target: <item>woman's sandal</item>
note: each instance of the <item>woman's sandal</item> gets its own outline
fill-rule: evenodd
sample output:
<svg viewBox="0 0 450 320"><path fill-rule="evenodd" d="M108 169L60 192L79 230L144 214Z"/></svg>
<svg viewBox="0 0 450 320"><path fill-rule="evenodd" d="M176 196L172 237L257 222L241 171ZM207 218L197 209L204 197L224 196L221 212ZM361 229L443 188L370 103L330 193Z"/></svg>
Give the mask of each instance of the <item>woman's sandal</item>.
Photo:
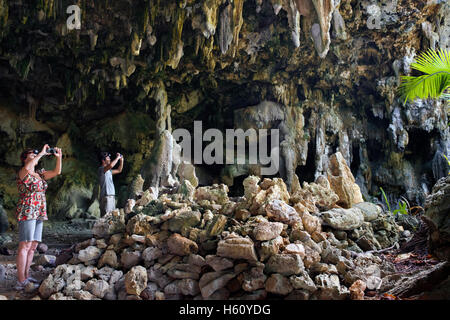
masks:
<svg viewBox="0 0 450 320"><path fill-rule="evenodd" d="M29 281L33 283L39 283L42 282L30 276L26 279Z"/></svg>
<svg viewBox="0 0 450 320"><path fill-rule="evenodd" d="M27 284L31 282L27 279L22 282L17 281L16 286L13 288L18 291L24 290Z"/></svg>

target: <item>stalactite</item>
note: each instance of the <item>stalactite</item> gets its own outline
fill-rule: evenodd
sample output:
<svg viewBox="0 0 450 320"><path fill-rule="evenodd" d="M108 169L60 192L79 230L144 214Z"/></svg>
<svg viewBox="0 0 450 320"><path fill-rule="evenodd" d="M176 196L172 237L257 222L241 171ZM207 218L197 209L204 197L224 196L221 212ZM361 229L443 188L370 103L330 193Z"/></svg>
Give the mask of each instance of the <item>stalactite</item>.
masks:
<svg viewBox="0 0 450 320"><path fill-rule="evenodd" d="M173 26L172 30L169 53L169 60L167 61L167 65L172 67L172 69L176 69L181 59L184 54L183 49L184 44L182 40L183 25L185 21L186 15L186 10L182 8L176 7L175 19L173 22Z"/></svg>

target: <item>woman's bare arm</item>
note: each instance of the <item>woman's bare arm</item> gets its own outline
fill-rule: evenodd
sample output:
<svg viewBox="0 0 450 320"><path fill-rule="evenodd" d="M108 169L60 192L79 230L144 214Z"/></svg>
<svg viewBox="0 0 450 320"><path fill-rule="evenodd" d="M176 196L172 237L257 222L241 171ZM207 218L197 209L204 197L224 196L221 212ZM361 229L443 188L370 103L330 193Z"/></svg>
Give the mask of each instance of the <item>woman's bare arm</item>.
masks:
<svg viewBox="0 0 450 320"><path fill-rule="evenodd" d="M54 169L49 171L45 171L43 174L45 180L48 180L56 176L61 174L62 164L62 150L59 148L54 148L55 150L56 164Z"/></svg>

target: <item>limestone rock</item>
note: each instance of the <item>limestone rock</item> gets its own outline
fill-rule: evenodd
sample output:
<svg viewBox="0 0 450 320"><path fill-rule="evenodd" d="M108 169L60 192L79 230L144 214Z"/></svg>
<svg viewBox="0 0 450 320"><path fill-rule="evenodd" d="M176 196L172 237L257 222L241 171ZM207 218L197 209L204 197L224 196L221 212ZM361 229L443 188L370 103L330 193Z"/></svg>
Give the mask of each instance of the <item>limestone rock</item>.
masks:
<svg viewBox="0 0 450 320"><path fill-rule="evenodd" d="M188 256L187 263L189 264L197 266L202 267L207 264L206 263L205 258L197 254L191 254Z"/></svg>
<svg viewBox="0 0 450 320"><path fill-rule="evenodd" d="M134 200L138 199L138 197L142 194L143 190L144 180L140 174L138 174L132 181L130 185L129 190L128 198Z"/></svg>
<svg viewBox="0 0 450 320"><path fill-rule="evenodd" d="M141 206L145 207L146 206L152 201L157 199L157 193L156 188L152 187L151 187L143 192L142 192L141 196L135 203L136 206Z"/></svg>
<svg viewBox="0 0 450 320"><path fill-rule="evenodd" d="M322 222L320 218L312 215L307 212L303 212L301 215L302 223L303 227L308 233L312 235L316 232L321 232L321 228Z"/></svg>
<svg viewBox="0 0 450 320"><path fill-rule="evenodd" d="M293 288L289 280L289 279L282 275L277 273L273 273L267 280L265 284L265 288L267 292L269 292L280 295L286 295L292 292Z"/></svg>
<svg viewBox="0 0 450 320"><path fill-rule="evenodd" d="M193 201L194 193L195 193L195 189L189 181L190 180L183 180L180 185L179 188L179 192L183 197L185 199L191 202Z"/></svg>
<svg viewBox="0 0 450 320"><path fill-rule="evenodd" d="M109 284L105 281L96 279L92 279L87 282L85 288L83 289L91 293L99 298L103 298L109 288Z"/></svg>
<svg viewBox="0 0 450 320"><path fill-rule="evenodd" d="M112 234L119 233L123 232L125 228L125 215L119 210L114 210L104 215L105 216L97 220L94 225L92 232L94 236L101 238L106 237Z"/></svg>
<svg viewBox="0 0 450 320"><path fill-rule="evenodd" d="M115 270L112 268L107 266L103 267L103 268L95 270L95 276L99 279L109 282L110 279L112 275Z"/></svg>
<svg viewBox="0 0 450 320"><path fill-rule="evenodd" d="M286 185L283 179L279 178L267 179L269 178L264 178L262 182L260 184L261 189L266 191L266 195L268 199L269 200L273 199L277 199L287 203L289 202L290 196Z"/></svg>
<svg viewBox="0 0 450 320"><path fill-rule="evenodd" d="M450 175L447 176L440 179L438 181L433 187L432 192L426 199L425 206L425 213L424 218L425 220L431 228L430 233L430 246L437 256L447 260L450 260L450 245L449 247L450 239Z"/></svg>
<svg viewBox="0 0 450 320"><path fill-rule="evenodd" d="M314 282L310 277L307 271L303 270L302 272L296 275L292 275L289 279L294 289L300 289L305 290L311 293L316 291L318 289L317 288Z"/></svg>
<svg viewBox="0 0 450 320"><path fill-rule="evenodd" d="M258 184L260 180L260 177L259 177L251 175L246 178L245 178L243 182L244 192L244 197L248 200L246 201L251 201L261 190L260 186Z"/></svg>
<svg viewBox="0 0 450 320"><path fill-rule="evenodd" d="M304 265L301 256L297 254L278 254L271 256L266 264L265 271L268 273L277 273L288 276L301 273L304 269Z"/></svg>
<svg viewBox="0 0 450 320"><path fill-rule="evenodd" d="M82 281L85 281L90 279L94 277L94 274L97 269L96 267L92 266L87 266L83 268L82 269L80 275Z"/></svg>
<svg viewBox="0 0 450 320"><path fill-rule="evenodd" d="M250 176L243 181L244 188L244 196L246 200L246 209L255 214L263 214L265 209L265 205L269 202L273 200L278 200L285 203L289 201L290 196L286 185L282 179L278 178L270 179L266 178L258 185L260 178L255 176Z"/></svg>
<svg viewBox="0 0 450 320"><path fill-rule="evenodd" d="M123 273L122 271L118 270L114 270L111 274L108 284L109 283L111 286L114 285L121 279L122 279Z"/></svg>
<svg viewBox="0 0 450 320"><path fill-rule="evenodd" d="M101 256L102 252L101 250L94 246L90 246L85 249L81 250L80 251L78 255L78 259L83 262L88 262L97 260Z"/></svg>
<svg viewBox="0 0 450 320"><path fill-rule="evenodd" d="M195 266L188 264L176 264L167 271L167 275L171 278L176 279L187 279L198 280L200 277L201 268L197 266ZM165 268L166 266L162 267Z"/></svg>
<svg viewBox="0 0 450 320"><path fill-rule="evenodd" d="M365 282L369 290L375 289L381 285L381 272L380 267L378 264L382 262L376 258L378 257L373 257L370 255L365 254L359 256L355 259L351 260L351 262L347 261L344 259L340 259L346 267L347 270L339 270L344 276L344 280L346 284L350 286L352 284L357 280L361 280Z"/></svg>
<svg viewBox="0 0 450 320"><path fill-rule="evenodd" d="M370 222L378 218L382 213L382 208L378 205L368 202L362 202L360 203L354 204L353 207L359 208L363 214L364 216L364 221Z"/></svg>
<svg viewBox="0 0 450 320"><path fill-rule="evenodd" d="M125 276L125 285L126 291L128 294L135 295L139 296L144 289L146 288L147 284L147 271L144 267L140 266L134 266L130 271L129 270Z"/></svg>
<svg viewBox="0 0 450 320"><path fill-rule="evenodd" d="M98 263L98 267L100 268L106 265L108 265L114 268L118 268L119 265L117 255L114 250L106 250L104 254L101 257Z"/></svg>
<svg viewBox="0 0 450 320"><path fill-rule="evenodd" d="M140 262L141 258L141 252L139 251L133 251L126 249L122 251L120 261L123 268L128 269L136 265Z"/></svg>
<svg viewBox="0 0 450 320"><path fill-rule="evenodd" d="M299 213L306 212L313 213L317 213L321 210L328 210L334 207L339 200L338 195L331 189L330 184L324 176L320 176L316 178L316 182L303 182L303 187L297 186L292 192L290 202ZM294 181L298 181L298 178L295 174Z"/></svg>
<svg viewBox="0 0 450 320"><path fill-rule="evenodd" d="M229 191L227 186L223 184L218 185L214 184L213 186L203 187L201 187L197 188L194 195L194 199L198 202L202 200L207 200L211 202L212 203L216 203L222 205L226 204L229 200L228 195L228 191Z"/></svg>
<svg viewBox="0 0 450 320"><path fill-rule="evenodd" d="M269 241L262 242L258 251L260 257L260 261L264 261L271 256L278 253L281 247L284 243L283 239L280 235L274 239Z"/></svg>
<svg viewBox="0 0 450 320"><path fill-rule="evenodd" d="M242 279L242 288L244 291L251 292L261 289L265 287L265 282L267 278L263 271L264 267L264 265L259 265L255 267L252 267L249 271L242 273L241 277Z"/></svg>
<svg viewBox="0 0 450 320"><path fill-rule="evenodd" d="M304 246L305 250L305 256L303 260L303 261L305 268L309 269L310 267L321 260L321 256L319 252L316 250L307 245Z"/></svg>
<svg viewBox="0 0 450 320"><path fill-rule="evenodd" d="M286 296L285 300L309 300L310 295L308 291L304 290L294 290L287 296Z"/></svg>
<svg viewBox="0 0 450 320"><path fill-rule="evenodd" d="M366 285L369 290L378 290L380 289L382 284L382 280L380 277L374 276L368 276L366 280Z"/></svg>
<svg viewBox="0 0 450 320"><path fill-rule="evenodd" d="M349 294L348 289L344 286L340 285L339 277L336 275L320 274L315 277L315 282L319 290L316 292L318 299L323 300L343 300L347 298Z"/></svg>
<svg viewBox="0 0 450 320"><path fill-rule="evenodd" d="M182 256L188 255L192 253L196 253L198 251L198 247L196 243L195 242L184 237L179 234L175 233L175 234L171 235L167 241L168 248L171 253Z"/></svg>
<svg viewBox="0 0 450 320"><path fill-rule="evenodd" d="M39 292L41 297L45 299L49 298L52 294L56 293L63 289L65 285L65 281L61 278L55 278L51 273L41 284L39 288Z"/></svg>
<svg viewBox="0 0 450 320"><path fill-rule="evenodd" d="M148 280L156 283L160 288L164 288L167 284L171 282L172 280L159 269L155 268L155 266L154 266L148 269Z"/></svg>
<svg viewBox="0 0 450 320"><path fill-rule="evenodd" d="M321 213L321 217L324 223L329 226L337 230L351 230L360 227L364 221L364 217L360 209L356 208L344 209L340 208L336 208Z"/></svg>
<svg viewBox="0 0 450 320"><path fill-rule="evenodd" d="M246 209L237 209L235 213L235 219L242 221L246 221L251 215L251 213Z"/></svg>
<svg viewBox="0 0 450 320"><path fill-rule="evenodd" d="M235 273L229 273L222 271L220 272L213 272L205 273L200 279L199 284L202 297L206 298L210 297L213 293L222 288L228 283L228 281L235 277Z"/></svg>
<svg viewBox="0 0 450 320"><path fill-rule="evenodd" d="M81 280L81 269L80 267L76 267L76 268L71 270L70 276L66 277L68 278L62 277L66 279L66 285L63 291L64 294L68 296L73 296L73 293L78 291L82 289L83 284Z"/></svg>
<svg viewBox="0 0 450 320"><path fill-rule="evenodd" d="M206 258L206 263L210 266L216 271L221 271L230 268L232 268L234 264L232 260L225 258L212 255L207 255Z"/></svg>
<svg viewBox="0 0 450 320"><path fill-rule="evenodd" d="M73 293L73 297L78 300L98 300L99 298L91 293L87 291L83 290L80 290Z"/></svg>
<svg viewBox="0 0 450 320"><path fill-rule="evenodd" d="M38 287L40 286L34 283L30 282L28 283L27 283L24 289L24 293L29 294L34 293Z"/></svg>
<svg viewBox="0 0 450 320"><path fill-rule="evenodd" d="M41 254L45 254L47 251L48 250L48 246L44 243L40 242L37 247L37 251Z"/></svg>
<svg viewBox="0 0 450 320"><path fill-rule="evenodd" d="M218 235L221 234L225 227L228 220L226 216L221 214L216 214L218 215L214 215L212 219L207 222L206 228L206 232L208 237L213 237Z"/></svg>
<svg viewBox="0 0 450 320"><path fill-rule="evenodd" d="M63 293L59 292L57 293L56 293L51 296L50 296L48 300L76 300L72 297L69 297L64 295Z"/></svg>
<svg viewBox="0 0 450 320"><path fill-rule="evenodd" d="M126 230L128 234L133 234L142 235L151 234L153 229L150 223L152 221L152 217L142 214L137 214L129 220L126 226Z"/></svg>
<svg viewBox="0 0 450 320"><path fill-rule="evenodd" d="M262 241L272 240L273 239L280 235L280 234L283 230L283 224L278 222L262 222L258 224L257 224L255 228L253 230L253 236L255 240Z"/></svg>
<svg viewBox="0 0 450 320"><path fill-rule="evenodd" d="M191 279L182 279L177 281L176 285L177 285L181 293L182 294L186 296L196 296L200 291L199 283L197 280Z"/></svg>
<svg viewBox="0 0 450 320"><path fill-rule="evenodd" d="M294 254L298 255L303 259L305 256L305 251L304 246L300 243L291 243L286 246L283 252L285 254Z"/></svg>
<svg viewBox="0 0 450 320"><path fill-rule="evenodd" d="M364 291L366 288L366 284L361 280L357 280L351 285L349 289L350 293L350 298L353 300L364 300Z"/></svg>
<svg viewBox="0 0 450 320"><path fill-rule="evenodd" d="M217 248L217 256L227 257L233 259L244 259L252 261L256 261L257 259L253 241L249 238L241 237L234 233L231 233L222 240L219 241Z"/></svg>
<svg viewBox="0 0 450 320"><path fill-rule="evenodd" d="M177 295L181 294L181 291L179 287L178 286L177 281L176 281L169 283L164 289L164 293L166 297L169 296L173 295Z"/></svg>
<svg viewBox="0 0 450 320"><path fill-rule="evenodd" d="M338 272L336 266L332 264L322 263L323 262L318 262L316 263L308 270L314 274L324 273L327 274L338 274Z"/></svg>
<svg viewBox="0 0 450 320"><path fill-rule="evenodd" d="M127 214L131 213L132 211L133 213L133 210L136 204L136 200L132 199L128 199L124 209L124 213Z"/></svg>
<svg viewBox="0 0 450 320"><path fill-rule="evenodd" d="M52 266L55 264L56 260L56 257L57 256L41 254L43 255L39 255L38 258L34 261L36 265L48 266Z"/></svg>
<svg viewBox="0 0 450 320"><path fill-rule="evenodd" d="M187 161L183 160L180 164L178 168L178 176L180 177L180 181L184 180L189 181L189 182L194 189L198 187L199 181L196 175L194 165L193 165Z"/></svg>
<svg viewBox="0 0 450 320"><path fill-rule="evenodd" d="M142 253L142 258L146 264L149 264L155 260L159 258L163 255L161 249L156 247L147 247Z"/></svg>
<svg viewBox="0 0 450 320"><path fill-rule="evenodd" d="M297 223L302 221L299 215L295 209L284 202L280 200L273 200L268 202L265 208L266 213L268 217L276 221L282 222L287 224L291 226Z"/></svg>
<svg viewBox="0 0 450 320"><path fill-rule="evenodd" d="M363 202L362 195L359 186L355 183L355 179L353 175L344 158L339 151L331 156L329 160L330 164L328 170L328 179L330 183L331 187L338 196L340 200L336 203L344 208L351 208L354 204L358 203Z"/></svg>
<svg viewBox="0 0 450 320"><path fill-rule="evenodd" d="M171 219L170 218L168 226L170 231L175 232L179 232L184 228L190 227L194 227L198 224L200 223L201 217L201 213L197 211L182 211L177 214Z"/></svg>

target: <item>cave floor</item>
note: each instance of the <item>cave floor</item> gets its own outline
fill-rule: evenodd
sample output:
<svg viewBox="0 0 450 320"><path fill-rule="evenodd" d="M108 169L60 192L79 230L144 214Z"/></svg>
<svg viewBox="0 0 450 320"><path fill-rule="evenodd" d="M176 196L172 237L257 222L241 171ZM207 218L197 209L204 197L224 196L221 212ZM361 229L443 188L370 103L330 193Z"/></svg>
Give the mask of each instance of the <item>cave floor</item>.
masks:
<svg viewBox="0 0 450 320"><path fill-rule="evenodd" d="M44 226L42 239L44 244L49 248L44 254L57 256L63 251L70 248L72 245L93 237L91 230L95 220L74 220L70 221L47 221ZM8 231L5 235L10 237L12 240L4 244L3 250L8 249L8 254L0 254L0 294L8 298L8 300L29 300L36 296L36 291L28 293L18 291L14 289L17 280L16 259L18 243L18 235L17 231ZM43 267L33 263L30 269L30 276L42 282L54 269L54 267ZM39 255L36 251L34 259Z"/></svg>
<svg viewBox="0 0 450 320"><path fill-rule="evenodd" d="M423 240L408 250L402 249L394 249L380 253L376 253L382 260L386 260L394 265L395 271L384 279L390 280L389 290L366 290L364 300L433 300L450 299L450 263L441 261L427 253ZM49 247L45 254L57 256L70 249L72 245L93 237L91 230L94 221L73 221L69 222L59 221L50 222L44 227L43 236L43 242ZM6 234L13 240L4 245L9 251L0 253L0 294L11 300L39 300L36 289L28 293L18 291L14 289L17 280L16 275L16 259L18 240L17 232L12 231ZM30 269L30 275L41 282L53 271L55 267L44 267L33 263ZM392 288L396 288L397 294L393 293ZM39 255L36 251L35 258Z"/></svg>

